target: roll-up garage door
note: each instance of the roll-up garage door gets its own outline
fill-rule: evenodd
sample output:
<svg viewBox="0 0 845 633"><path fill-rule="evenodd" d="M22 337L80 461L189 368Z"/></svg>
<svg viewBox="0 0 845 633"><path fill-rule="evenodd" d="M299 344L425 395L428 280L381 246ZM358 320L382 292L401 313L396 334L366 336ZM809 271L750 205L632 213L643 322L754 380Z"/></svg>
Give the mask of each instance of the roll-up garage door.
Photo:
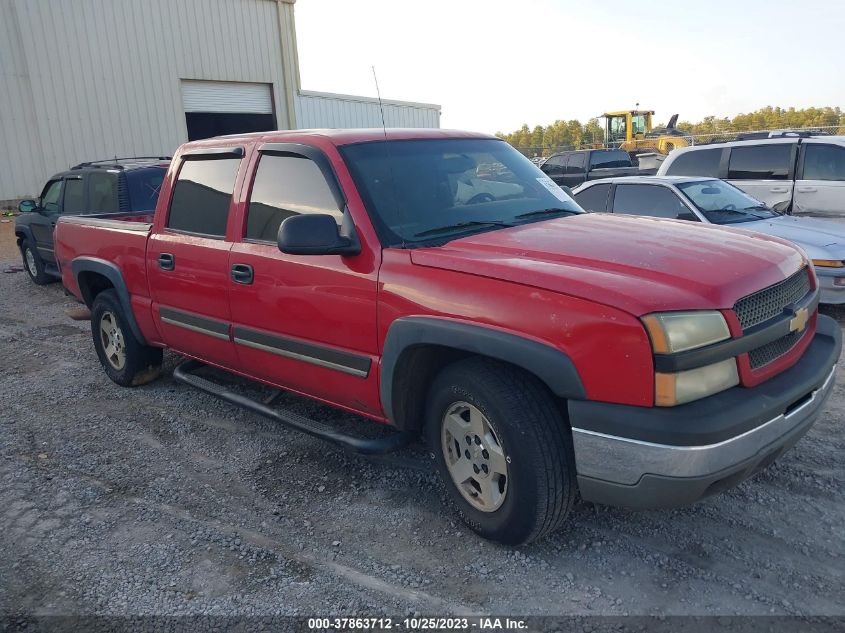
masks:
<svg viewBox="0 0 845 633"><path fill-rule="evenodd" d="M189 140L195 140L219 135L263 131L275 129L275 120L273 112L272 84L258 83L182 80L183 103L186 119Z"/></svg>

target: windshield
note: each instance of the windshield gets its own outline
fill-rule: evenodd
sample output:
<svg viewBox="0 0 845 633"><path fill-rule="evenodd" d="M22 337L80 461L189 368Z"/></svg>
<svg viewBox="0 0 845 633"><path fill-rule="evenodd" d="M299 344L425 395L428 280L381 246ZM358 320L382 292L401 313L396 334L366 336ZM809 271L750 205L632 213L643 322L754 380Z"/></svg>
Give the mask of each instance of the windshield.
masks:
<svg viewBox="0 0 845 633"><path fill-rule="evenodd" d="M383 242L389 245L409 244L454 238L468 234L583 212L573 199L530 161L504 141L489 139L422 139L402 141L380 141L343 146L341 151Z"/></svg>
<svg viewBox="0 0 845 633"><path fill-rule="evenodd" d="M679 190L700 210L711 223L718 224L728 224L752 221L776 217L780 215L772 209L730 184L720 180L708 180L676 184Z"/></svg>
<svg viewBox="0 0 845 633"><path fill-rule="evenodd" d="M132 212L154 211L160 190L166 171L166 167L157 166L146 168L134 169L126 173L131 208Z"/></svg>
<svg viewBox="0 0 845 633"><path fill-rule="evenodd" d="M590 161L591 167L596 169L609 168L614 168L631 167L632 163L629 154L623 150L601 150L592 152Z"/></svg>

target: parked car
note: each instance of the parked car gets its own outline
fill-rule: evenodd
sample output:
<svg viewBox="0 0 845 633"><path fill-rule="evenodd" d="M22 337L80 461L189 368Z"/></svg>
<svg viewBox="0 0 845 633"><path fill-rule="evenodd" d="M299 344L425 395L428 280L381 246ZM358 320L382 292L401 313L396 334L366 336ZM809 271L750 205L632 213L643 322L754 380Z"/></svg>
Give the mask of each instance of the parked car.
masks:
<svg viewBox="0 0 845 633"><path fill-rule="evenodd" d="M716 177L726 180L776 210L798 215L845 217L845 136L813 136L784 133L780 137L694 146L675 150L669 154L657 171L657 175Z"/></svg>
<svg viewBox="0 0 845 633"><path fill-rule="evenodd" d="M821 290L820 302L828 304L845 304L845 226L828 220L784 215L774 210L725 181L709 178L654 176L617 178L587 183L572 192L581 207L587 210L676 219L728 226L762 233L786 239L801 247L813 262Z"/></svg>
<svg viewBox="0 0 845 633"><path fill-rule="evenodd" d="M82 163L55 175L46 183L38 200L24 200L17 205L22 214L16 218L15 231L25 269L34 283L41 285L60 278L54 255L53 232L59 216L112 213L134 214L138 220L145 220L154 210L158 195L169 161L169 156L115 159Z"/></svg>
<svg viewBox="0 0 845 633"><path fill-rule="evenodd" d="M618 149L590 149L563 152L550 156L539 168L557 184L574 187L586 181L614 176L635 175L640 173L639 168L633 165L629 154L625 151Z"/></svg>
<svg viewBox="0 0 845 633"><path fill-rule="evenodd" d="M136 386L157 376L165 347L190 358L173 371L178 380L287 425L354 450L373 453L393 450L424 434L451 495L469 526L484 536L505 543L527 542L560 527L577 496L600 503L642 508L680 506L736 484L770 464L812 426L832 388L841 342L840 326L817 311L818 291L810 263L798 248L777 238L713 227L708 231L685 223L587 213L520 153L496 137L439 130L303 130L194 141L181 147L170 166L152 222L146 224L93 217L61 217L56 230L56 250L66 288L91 308L93 344L107 375L119 385ZM223 386L221 373L197 375L206 363L388 424L387 435L365 439ZM478 177L477 164L495 162L510 186L501 190Z"/></svg>

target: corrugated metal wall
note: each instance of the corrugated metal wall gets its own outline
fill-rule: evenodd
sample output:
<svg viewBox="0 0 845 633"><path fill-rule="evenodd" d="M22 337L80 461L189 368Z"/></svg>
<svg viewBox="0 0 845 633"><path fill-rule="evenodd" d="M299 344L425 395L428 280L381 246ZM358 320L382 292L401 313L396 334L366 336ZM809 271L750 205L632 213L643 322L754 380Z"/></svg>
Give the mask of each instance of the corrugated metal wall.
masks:
<svg viewBox="0 0 845 633"><path fill-rule="evenodd" d="M279 23L276 3L265 0L21 0L0 0L0 200L36 195L49 175L81 161L119 156L170 154L187 138L180 79L194 79L273 83L277 124L285 128L286 120Z"/></svg>
<svg viewBox="0 0 845 633"><path fill-rule="evenodd" d="M362 127L382 127L382 119L377 99L347 95L301 91L296 102L296 114L298 128L339 128ZM384 100L384 119L387 127L440 127L440 105Z"/></svg>

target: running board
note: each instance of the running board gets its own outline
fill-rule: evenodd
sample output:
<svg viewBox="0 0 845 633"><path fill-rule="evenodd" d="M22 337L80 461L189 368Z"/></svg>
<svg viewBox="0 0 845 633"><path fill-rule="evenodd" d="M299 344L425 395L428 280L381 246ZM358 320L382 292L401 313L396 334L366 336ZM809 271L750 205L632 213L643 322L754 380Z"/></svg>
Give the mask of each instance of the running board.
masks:
<svg viewBox="0 0 845 633"><path fill-rule="evenodd" d="M279 410L271 408L265 404L234 392L224 386L216 384L192 373L208 365L196 360L186 360L177 366L173 372L174 379L241 407L279 422L290 428L327 441L351 451L367 455L383 454L395 451L408 445L415 437L415 433L405 432L392 432L387 437L373 439L358 437L343 433L332 427L315 420L284 409Z"/></svg>

